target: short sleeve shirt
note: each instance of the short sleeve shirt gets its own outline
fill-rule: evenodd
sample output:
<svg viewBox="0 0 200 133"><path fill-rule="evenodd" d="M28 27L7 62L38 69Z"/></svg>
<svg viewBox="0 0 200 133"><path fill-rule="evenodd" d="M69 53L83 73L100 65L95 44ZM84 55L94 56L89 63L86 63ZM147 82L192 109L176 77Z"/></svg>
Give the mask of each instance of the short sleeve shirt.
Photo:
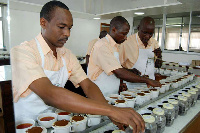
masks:
<svg viewBox="0 0 200 133"><path fill-rule="evenodd" d="M24 42L21 44L12 48L11 51L12 83L13 87L13 91L14 101L17 102L20 97L24 97L28 96L31 92L32 91L28 88L30 84L34 81L38 79L46 76L42 67L42 61L37 46L36 42L33 38L33 40ZM77 87L80 82L87 78L87 77L81 66L78 61L75 55L72 54L72 52L64 47L56 49L57 53L57 59L53 54L53 52L48 45L40 33L37 37L36 37L40 44L42 49L42 51L44 54L44 69L52 71L56 71L61 70L59 69L63 67L62 56L66 62L66 66L68 71L68 79Z"/></svg>
<svg viewBox="0 0 200 133"><path fill-rule="evenodd" d="M140 40L139 36L137 37L139 45L139 47L138 46L136 38L136 34L139 34L137 33L134 34L128 37L126 41L120 45L119 55L120 63L121 63L123 67L130 69L131 69L136 62L138 58L139 54L139 48L141 49L148 49L152 48L153 50L159 48L158 42L153 38L150 38L149 42L148 40L148 44L146 48L145 47L141 40Z"/></svg>
<svg viewBox="0 0 200 133"><path fill-rule="evenodd" d="M112 71L117 69L122 68L122 67L119 62L117 58L114 56L114 52L118 52L119 51L118 47L119 47L118 45L108 33L105 37L97 41L93 47L93 48L90 55L90 61L88 67L88 75L91 80L96 80L99 75L103 72L104 72L108 75L112 75L113 74ZM108 39L108 40L106 39L107 37Z"/></svg>
<svg viewBox="0 0 200 133"><path fill-rule="evenodd" d="M88 47L88 49L86 55L90 55L92 49L94 45L98 40L99 39L95 39L91 41L90 40Z"/></svg>

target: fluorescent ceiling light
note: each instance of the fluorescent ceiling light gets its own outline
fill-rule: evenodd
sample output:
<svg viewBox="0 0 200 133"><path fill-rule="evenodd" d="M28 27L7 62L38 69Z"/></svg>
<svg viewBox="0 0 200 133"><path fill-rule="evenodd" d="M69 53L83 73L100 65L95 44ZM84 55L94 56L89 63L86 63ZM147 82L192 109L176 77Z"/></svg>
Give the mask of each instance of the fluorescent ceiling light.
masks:
<svg viewBox="0 0 200 133"><path fill-rule="evenodd" d="M143 12L136 12L133 14L139 15L143 15L145 13Z"/></svg>
<svg viewBox="0 0 200 133"><path fill-rule="evenodd" d="M97 20L101 18L98 17L96 17L92 19L97 19Z"/></svg>

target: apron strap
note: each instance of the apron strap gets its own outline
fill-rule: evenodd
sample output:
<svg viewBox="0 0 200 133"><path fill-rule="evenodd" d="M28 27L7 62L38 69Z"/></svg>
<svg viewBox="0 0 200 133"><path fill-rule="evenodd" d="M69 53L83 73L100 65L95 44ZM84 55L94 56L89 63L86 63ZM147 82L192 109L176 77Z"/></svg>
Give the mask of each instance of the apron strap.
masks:
<svg viewBox="0 0 200 133"><path fill-rule="evenodd" d="M42 67L44 70L44 55L42 51L42 49L38 40L35 38L36 43L41 57L42 63Z"/></svg>

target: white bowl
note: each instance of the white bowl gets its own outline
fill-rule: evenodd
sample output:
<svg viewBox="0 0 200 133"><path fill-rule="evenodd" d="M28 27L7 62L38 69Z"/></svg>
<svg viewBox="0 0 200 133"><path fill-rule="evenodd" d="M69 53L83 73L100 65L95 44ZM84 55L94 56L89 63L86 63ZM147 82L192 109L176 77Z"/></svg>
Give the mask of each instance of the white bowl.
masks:
<svg viewBox="0 0 200 133"><path fill-rule="evenodd" d="M45 127L46 128L50 128L53 124L56 120L57 122L57 114L55 113L44 113L40 114L37 118L38 124ZM40 119L45 117L54 117L54 119L47 121L41 121Z"/></svg>
<svg viewBox="0 0 200 133"><path fill-rule="evenodd" d="M54 112L57 114L57 120L70 120L70 119L73 114L72 113L68 114L58 114L62 112L68 112L66 111L65 111L58 109Z"/></svg>
<svg viewBox="0 0 200 133"><path fill-rule="evenodd" d="M35 126L35 121L32 119L21 119L23 120L16 121L15 126L16 124L16 133L25 133L26 130L31 128ZM23 126L22 124L28 124L29 126L25 128L19 129L17 129ZM20 127L20 125L21 125L21 126Z"/></svg>

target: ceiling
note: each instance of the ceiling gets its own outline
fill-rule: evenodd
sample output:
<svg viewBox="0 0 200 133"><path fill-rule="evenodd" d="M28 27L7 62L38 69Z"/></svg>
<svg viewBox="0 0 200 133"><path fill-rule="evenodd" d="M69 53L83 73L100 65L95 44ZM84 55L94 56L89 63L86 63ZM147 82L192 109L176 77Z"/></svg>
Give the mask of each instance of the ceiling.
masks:
<svg viewBox="0 0 200 133"><path fill-rule="evenodd" d="M196 11L196 15L200 15L200 10L199 6L200 4L200 0L59 0L61 1L67 5L70 9L73 15L73 17L82 18L92 19L94 17L99 17L102 19L111 19L116 16L119 15L126 17L139 17L133 13L137 12L145 12L144 16L159 16L164 13L169 14L179 13L185 14L185 12ZM40 12L41 8L45 3L49 1L50 0L10 0L10 8L16 10L20 10L36 12Z"/></svg>

